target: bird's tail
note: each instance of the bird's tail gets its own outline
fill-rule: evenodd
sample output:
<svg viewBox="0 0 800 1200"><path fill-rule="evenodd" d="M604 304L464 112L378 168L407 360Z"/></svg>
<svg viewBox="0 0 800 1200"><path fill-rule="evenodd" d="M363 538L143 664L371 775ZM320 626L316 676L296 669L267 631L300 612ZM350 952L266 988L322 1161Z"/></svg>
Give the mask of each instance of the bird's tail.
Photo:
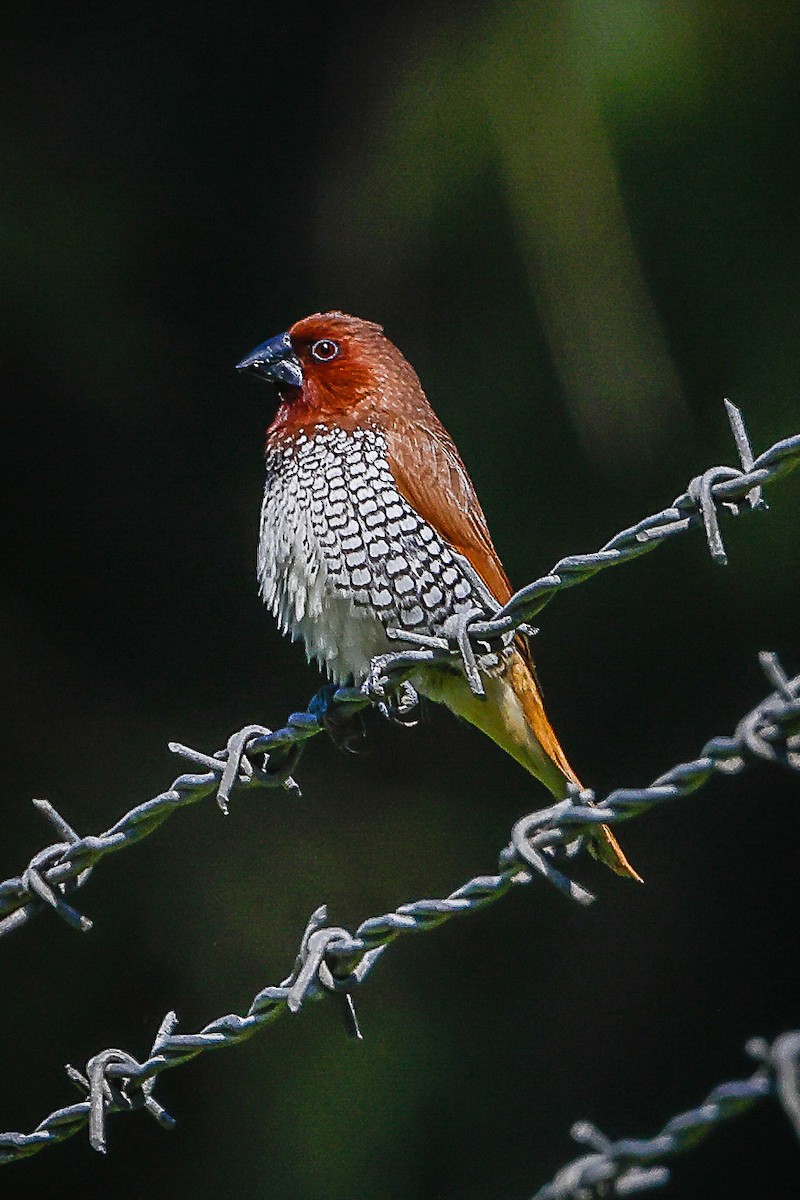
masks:
<svg viewBox="0 0 800 1200"><path fill-rule="evenodd" d="M540 778L557 799L565 799L569 793L568 783L583 787L571 766L546 715L541 694L525 647L511 657L504 679L523 711L526 723L541 751L531 753L531 747L523 744L530 739L524 739L520 748L527 761L517 755L519 761ZM599 826L589 839L588 846L592 855L619 875L642 882L641 877L629 862L610 828L604 824Z"/></svg>
<svg viewBox="0 0 800 1200"><path fill-rule="evenodd" d="M558 800L569 796L569 783L582 787L560 745L546 715L527 647L521 640L500 674L485 675L486 698L474 696L463 674L436 671L412 680L419 691L445 706L480 729L532 774L544 783ZM618 874L641 882L641 878L628 861L609 827L600 824L588 838L591 854Z"/></svg>

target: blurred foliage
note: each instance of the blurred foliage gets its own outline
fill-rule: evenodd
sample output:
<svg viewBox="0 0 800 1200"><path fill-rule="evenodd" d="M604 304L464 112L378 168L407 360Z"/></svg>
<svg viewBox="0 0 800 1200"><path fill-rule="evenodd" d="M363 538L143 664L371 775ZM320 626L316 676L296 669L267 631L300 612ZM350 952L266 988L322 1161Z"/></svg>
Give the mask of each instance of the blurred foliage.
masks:
<svg viewBox="0 0 800 1200"><path fill-rule="evenodd" d="M261 610L253 578L266 397L231 372L241 353L308 311L336 306L381 321L410 358L468 462L511 577L520 583L669 501L699 469L734 457L720 399L729 394L744 410L757 449L800 428L798 157L800 10L795 2L419 3L399 6L241 3L13 11L3 16L0 229L6 515L0 644L7 760L0 876L17 873L46 837L26 797L45 794L81 832L94 831L174 777L168 738L211 750L246 721L274 724L309 697L319 679ZM625 846L648 882L638 890L586 868L602 898L587 914L542 887L475 918L392 948L360 998L365 1044L348 1045L331 1005L283 1021L238 1052L192 1065L162 1082L162 1099L181 1121L170 1137L140 1116L115 1120L103 1162L78 1140L4 1173L5 1195L189 1193L392 1198L527 1196L569 1156L568 1126L586 1116L612 1134L644 1133L739 1068L744 1038L797 1025L798 974L793 939L797 782L764 768L626 831ZM492 864L513 820L544 800L517 767L443 713L412 734L370 723L366 754L351 759L320 743L303 760L303 801L247 797L224 822L212 805L179 816L139 850L102 866L82 897L96 929L83 939L45 917L7 944L1 1128L27 1128L71 1094L59 1066L115 1044L141 1054L167 1008L177 1007L185 1030L239 1006L287 971L308 913L327 900L333 921L351 924L404 900L443 893ZM554 721L581 775L598 789L646 780L727 729L763 691L755 652L774 647L798 670L799 482L789 478L770 492L771 513L725 524L731 567L713 568L699 535L565 595L543 614L536 655ZM735 1129L680 1167L671 1195L796 1195L796 1149L777 1115ZM745 799L763 795L759 828L744 826Z"/></svg>

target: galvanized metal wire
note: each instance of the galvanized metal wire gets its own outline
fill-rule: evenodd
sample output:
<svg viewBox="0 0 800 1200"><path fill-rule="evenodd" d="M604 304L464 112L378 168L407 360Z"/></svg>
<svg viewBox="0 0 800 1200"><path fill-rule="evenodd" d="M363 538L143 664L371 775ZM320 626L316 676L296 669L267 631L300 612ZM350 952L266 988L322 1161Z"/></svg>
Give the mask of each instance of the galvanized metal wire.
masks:
<svg viewBox="0 0 800 1200"><path fill-rule="evenodd" d="M661 1165L666 1159L693 1149L720 1125L747 1112L770 1096L778 1099L800 1139L800 1031L782 1034L770 1044L761 1038L751 1039L745 1051L762 1064L748 1079L728 1082L714 1088L699 1106L674 1116L653 1138L611 1141L589 1122L579 1122L570 1130L573 1139L592 1148L593 1152L579 1157L560 1170L552 1181L537 1192L532 1200L595 1200L600 1197L631 1195L663 1185L670 1179L669 1169Z"/></svg>
<svg viewBox="0 0 800 1200"><path fill-rule="evenodd" d="M489 620L469 622L468 644L491 643L515 630L523 628L562 590L584 582L602 570L631 560L654 549L664 541L700 525L704 527L710 554L715 562L725 566L727 559L719 523L720 507L737 516L745 510L762 510L767 507L761 493L762 485L794 469L800 461L800 433L781 440L755 459L740 409L725 399L725 407L741 462L741 469L728 466L711 467L691 481L686 490L668 507L621 531L596 552L566 557L558 561L548 574L521 589ZM459 652L465 659L464 666L476 692L482 691L474 658L463 644L454 646L442 639L433 639L398 630L394 636L424 646L428 652L408 656L410 668L435 657ZM394 670L401 668L402 655L393 660Z"/></svg>
<svg viewBox="0 0 800 1200"><path fill-rule="evenodd" d="M780 441L755 459L739 410L725 401L742 467L712 467L694 479L672 505L619 533L596 552L561 559L549 573L517 592L490 620L471 616L468 624L453 630L451 639L401 635L417 647L375 660L369 680L362 689L326 688L316 694L305 712L291 714L284 726L274 731L259 725L249 725L230 737L226 748L210 756L173 742L169 747L199 769L179 776L165 791L128 811L99 836L80 836L47 800L33 802L55 827L60 838L37 853L20 875L0 882L0 938L48 907L74 928L86 932L93 923L70 904L67 897L86 884L95 866L108 856L139 843L179 809L214 794L225 812L232 792L270 786L299 791L292 775L307 740L326 730L332 733L356 712L371 704L403 719L414 693L405 680L421 664L453 656L460 658L476 693L482 690L477 659L481 653L508 638L515 631L529 629L529 622L558 592L588 580L603 569L629 561L696 526L703 525L713 559L725 562L717 509L735 512L765 507L760 488L800 464L800 433ZM620 820L633 813L628 793L615 795L615 810L592 816L584 803L572 807L573 829L583 822ZM541 831L529 842L528 863L558 883L559 875L538 851L563 837L553 830ZM663 782L669 798L684 785L678 779ZM576 898L588 898L580 889L571 889ZM515 835L520 843L526 840L522 831Z"/></svg>
<svg viewBox="0 0 800 1200"><path fill-rule="evenodd" d="M92 1058L82 1073L69 1068L70 1079L85 1093L81 1101L51 1113L31 1133L0 1133L0 1163L16 1161L74 1135L88 1125L91 1145L102 1152L106 1144L105 1125L108 1114L144 1108L165 1128L173 1123L152 1094L157 1076L207 1051L237 1044L287 1011L296 1012L305 1004L330 992L338 997L349 1034L360 1037L352 996L389 944L404 934L428 931L456 916L478 911L540 874L581 902L592 897L554 865L557 851L573 852L597 820L612 824L626 820L674 799L697 791L716 774L729 775L743 770L748 763L761 759L800 771L800 675L789 680L774 655L764 654L761 659L774 690L740 721L733 736L713 738L693 761L674 767L647 788L616 790L594 807L587 807L585 793L525 818L516 825L509 846L502 852L499 873L475 877L443 899L421 899L362 922L353 934L340 926L328 926L325 906L315 911L307 925L293 969L280 984L260 990L245 1014L227 1014L192 1034L178 1034L176 1014L168 1013L147 1056L141 1062L124 1050L110 1048ZM208 792L219 782L219 773L209 772ZM261 733L242 733L242 746Z"/></svg>

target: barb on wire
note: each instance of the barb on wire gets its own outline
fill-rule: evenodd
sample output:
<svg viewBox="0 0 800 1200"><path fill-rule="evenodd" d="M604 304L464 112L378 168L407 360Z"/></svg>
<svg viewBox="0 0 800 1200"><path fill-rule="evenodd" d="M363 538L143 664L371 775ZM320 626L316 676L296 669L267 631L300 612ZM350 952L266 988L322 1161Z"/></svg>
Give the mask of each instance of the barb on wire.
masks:
<svg viewBox="0 0 800 1200"><path fill-rule="evenodd" d="M669 1169L661 1165L664 1160L692 1149L721 1124L748 1111L767 1097L778 1098L800 1139L800 1093L798 1086L800 1063L800 1031L780 1035L771 1045L762 1039L751 1039L745 1050L762 1064L747 1080L732 1081L715 1087L698 1107L674 1116L654 1137L647 1139L624 1139L613 1142L588 1122L578 1122L571 1130L572 1139L590 1147L593 1152L577 1158L559 1171L553 1180L535 1194L533 1200L591 1200L596 1196L629 1195L659 1187L669 1180Z"/></svg>
<svg viewBox="0 0 800 1200"><path fill-rule="evenodd" d="M800 675L790 679L785 675L776 654L763 651L759 657L763 670L776 689L740 721L732 737L715 737L705 745L696 759L676 766L660 776L647 787L616 789L596 803L592 791L575 789L569 798L521 819L513 829L511 842L501 854L501 865L521 859L579 902L589 903L595 898L556 869L546 852L558 847L567 847L584 831L598 824L618 824L664 803L692 793L702 786L717 772L731 774L741 771L748 756L782 764L800 771Z"/></svg>
<svg viewBox="0 0 800 1200"><path fill-rule="evenodd" d="M372 704L400 723L408 724L414 693L406 678L419 664L454 655L461 659L474 691L482 690L474 649L484 652L486 643L500 643L517 629L531 633L530 620L563 588L575 586L607 567L623 563L655 548L667 539L703 523L713 557L725 561L716 510L720 504L734 511L762 507L761 487L800 464L800 433L779 442L754 459L740 411L727 401L726 406L743 468L713 467L695 479L670 507L619 533L597 552L560 559L549 573L518 591L491 620L478 620L473 612L453 629L451 639L416 637L402 631L388 631L420 647L376 659L364 689L324 687L311 701L306 712L291 714L285 726L275 731L257 725L247 726L229 739L226 749L209 756L174 742L169 747L200 770L180 775L164 792L130 810L100 836L80 837L47 801L34 801L55 827L61 840L40 851L21 875L0 882L0 938L49 906L75 929L88 930L92 924L67 903L65 897L85 884L94 866L106 856L133 845L157 829L174 812L215 792L222 812L227 812L232 791L258 787L280 787L296 795L300 791L292 775L307 740L326 730L341 742L340 729L349 727L355 714ZM572 805L575 819L589 822L585 805ZM528 860L531 866L537 849L531 844ZM539 856L539 871L549 866Z"/></svg>
<svg viewBox="0 0 800 1200"><path fill-rule="evenodd" d="M781 440L755 459L740 409L726 399L725 406L741 462L741 469L727 466L713 466L692 480L685 491L667 508L620 532L596 552L560 559L548 574L519 590L490 620L470 620L467 631L469 643L494 642L527 625L561 590L584 582L602 570L628 561L652 550L664 541L699 525L703 525L712 559L725 566L727 559L719 525L718 510L721 505L735 516L747 509L765 509L766 505L761 494L762 485L794 469L800 462L800 433ZM458 655L475 694L481 694L480 677L475 684L474 664L470 653L464 653L457 638L409 638L406 631L394 630L389 635L424 646L407 665L412 669L421 661L432 661L443 656ZM397 655L397 668L402 669L402 655Z"/></svg>
<svg viewBox="0 0 800 1200"><path fill-rule="evenodd" d="M244 1016L229 1013L194 1034L176 1034L174 1014L167 1014L148 1057L141 1063L123 1050L109 1049L91 1059L83 1075L70 1068L70 1078L89 1094L81 1103L55 1111L29 1133L0 1133L0 1163L15 1161L69 1137L88 1124L93 1148L105 1149L105 1117L110 1113L145 1107L165 1128L172 1122L152 1096L156 1077L207 1050L237 1044L286 1011L296 1012L306 1003L331 992L339 999L348 1033L360 1037L351 993L363 982L387 946L403 934L427 931L458 915L479 911L540 873L581 902L593 897L556 869L553 860L556 847L574 846L598 820L610 823L626 820L673 799L697 791L716 773L727 775L742 771L749 761L764 759L800 771L800 675L788 679L774 655L766 654L761 659L775 690L740 721L732 737L716 737L704 747L699 758L673 768L647 788L614 791L594 808L566 801L526 818L516 826L510 845L501 853L499 874L475 877L443 899L421 899L362 922L353 934L338 926L328 926L325 906L317 909L308 922L292 972L279 986L262 989ZM795 1077L787 1066L782 1076L781 1093L788 1111L800 1117Z"/></svg>

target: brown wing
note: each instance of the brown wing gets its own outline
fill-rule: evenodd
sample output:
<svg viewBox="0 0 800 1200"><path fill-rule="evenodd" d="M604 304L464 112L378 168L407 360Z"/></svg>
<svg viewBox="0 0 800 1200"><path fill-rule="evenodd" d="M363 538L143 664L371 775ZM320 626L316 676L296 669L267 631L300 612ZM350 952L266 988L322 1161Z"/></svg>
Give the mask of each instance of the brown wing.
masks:
<svg viewBox="0 0 800 1200"><path fill-rule="evenodd" d="M459 553L466 557L499 604L503 606L512 594L511 586L492 542L484 514L467 471L451 438L435 417L426 415L426 420L410 421L387 431L390 466L399 490L412 507Z"/></svg>
<svg viewBox="0 0 800 1200"><path fill-rule="evenodd" d="M486 519L467 471L451 438L429 409L416 420L412 419L387 431L390 466L400 493L430 525L470 562L499 604L504 605L512 593L511 586L492 542ZM567 779L581 787L580 782L569 762L546 715L527 638L520 634L515 638L516 652L508 663L509 679L541 746ZM619 874L641 881L640 877L628 861L609 827L601 825L590 842L591 852Z"/></svg>
<svg viewBox="0 0 800 1200"><path fill-rule="evenodd" d="M452 440L433 414L425 413L419 421L412 420L388 433L389 462L399 491L418 513L455 549L469 561L500 605L504 605L512 593L511 586L492 542L486 520L468 473ZM545 714L529 645L523 634L514 638L518 654L509 663L515 686L540 743L567 778L578 781Z"/></svg>

